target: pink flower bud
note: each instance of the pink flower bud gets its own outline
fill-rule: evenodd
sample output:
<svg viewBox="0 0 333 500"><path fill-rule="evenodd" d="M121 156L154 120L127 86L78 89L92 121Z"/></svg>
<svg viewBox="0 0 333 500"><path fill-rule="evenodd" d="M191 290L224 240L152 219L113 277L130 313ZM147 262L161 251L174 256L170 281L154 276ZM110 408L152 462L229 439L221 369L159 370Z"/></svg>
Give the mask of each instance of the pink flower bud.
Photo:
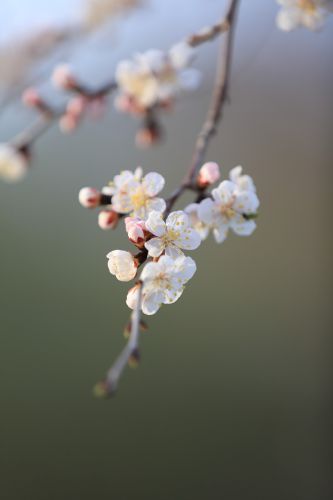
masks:
<svg viewBox="0 0 333 500"><path fill-rule="evenodd" d="M99 206L101 198L101 193L95 188L90 187L86 187L81 189L78 196L80 204L86 208L95 208Z"/></svg>
<svg viewBox="0 0 333 500"><path fill-rule="evenodd" d="M197 178L197 182L200 187L205 187L216 182L220 177L220 172L218 164L214 162L207 162L200 168L199 173Z"/></svg>
<svg viewBox="0 0 333 500"><path fill-rule="evenodd" d="M31 107L39 107L43 102L38 92L35 88L31 87L32 88L27 88L22 94L22 101L26 106Z"/></svg>
<svg viewBox="0 0 333 500"><path fill-rule="evenodd" d="M144 221L138 218L132 217L126 217L125 220L125 228L129 238L134 244L141 243L143 243L145 239L145 229L146 231L145 223Z"/></svg>
<svg viewBox="0 0 333 500"><path fill-rule="evenodd" d="M105 230L114 229L116 226L118 222L119 218L119 216L115 211L111 210L103 210L99 213L98 218L98 224L101 229Z"/></svg>
<svg viewBox="0 0 333 500"><path fill-rule="evenodd" d="M135 140L137 146L144 149L149 147L155 144L159 141L161 135L158 127L144 127L139 130L136 135Z"/></svg>
<svg viewBox="0 0 333 500"><path fill-rule="evenodd" d="M55 86L61 89L69 90L74 88L77 86L77 82L75 78L69 65L65 64L61 64L56 67L53 72L51 79Z"/></svg>
<svg viewBox="0 0 333 500"><path fill-rule="evenodd" d="M79 123L79 117L71 113L65 113L59 120L59 124L60 130L64 133L70 133L74 131L77 127Z"/></svg>
<svg viewBox="0 0 333 500"><path fill-rule="evenodd" d="M84 113L87 107L87 99L83 96L79 95L74 97L68 102L68 103L66 108L67 114L74 116L78 118Z"/></svg>

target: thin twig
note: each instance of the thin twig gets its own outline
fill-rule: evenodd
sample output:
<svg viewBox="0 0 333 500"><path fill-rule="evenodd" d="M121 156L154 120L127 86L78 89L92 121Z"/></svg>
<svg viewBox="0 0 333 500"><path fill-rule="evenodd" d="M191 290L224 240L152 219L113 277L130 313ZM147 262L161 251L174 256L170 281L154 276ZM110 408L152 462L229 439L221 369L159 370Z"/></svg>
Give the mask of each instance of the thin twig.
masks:
<svg viewBox="0 0 333 500"><path fill-rule="evenodd" d="M131 359L132 358L137 361L139 356L138 345L139 341L140 325L142 294L142 282L138 282L138 296L136 305L132 313L131 318L130 336L126 345L108 372L104 381L98 384L95 388L96 395L105 397L113 395L117 389L119 380L125 368Z"/></svg>

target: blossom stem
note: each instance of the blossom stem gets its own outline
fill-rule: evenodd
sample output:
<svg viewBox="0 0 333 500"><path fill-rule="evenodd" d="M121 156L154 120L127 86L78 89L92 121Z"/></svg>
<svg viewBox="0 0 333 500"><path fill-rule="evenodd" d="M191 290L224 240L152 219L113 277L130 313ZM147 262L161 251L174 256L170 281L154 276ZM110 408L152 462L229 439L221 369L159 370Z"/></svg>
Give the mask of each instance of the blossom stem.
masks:
<svg viewBox="0 0 333 500"><path fill-rule="evenodd" d="M131 322L130 335L126 345L116 360L107 373L105 380L95 387L95 391L96 395L104 396L105 397L114 395L114 394L117 389L120 378L125 368L133 355L137 357L138 350L140 327L142 292L142 283L140 280L137 285L138 287L138 297L136 305L131 316Z"/></svg>

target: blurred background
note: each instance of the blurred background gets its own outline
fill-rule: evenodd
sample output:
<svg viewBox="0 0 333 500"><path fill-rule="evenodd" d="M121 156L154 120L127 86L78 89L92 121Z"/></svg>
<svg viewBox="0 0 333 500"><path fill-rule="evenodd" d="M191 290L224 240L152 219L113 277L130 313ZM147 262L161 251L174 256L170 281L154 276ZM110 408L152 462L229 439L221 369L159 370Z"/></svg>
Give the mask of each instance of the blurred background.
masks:
<svg viewBox="0 0 333 500"><path fill-rule="evenodd" d="M103 186L120 170L139 166L162 173L167 180L166 195L178 184L190 160L194 141L209 103L217 46L216 41L200 48L196 65L204 74L200 89L182 96L174 110L162 117L167 136L163 144L150 150L138 150L134 144L137 121L116 112L111 103L106 118L96 123L86 121L75 134L64 136L56 126L37 142L33 167L24 182L14 185L0 184L1 278L0 392L1 404L0 497L6 500L106 499L181 500L268 500L325 500L331 498L328 440L329 434L331 295L332 97L333 73L332 60L333 38L331 18L319 34L301 30L286 35L275 27L276 2L255 0L240 5L229 102L217 137L213 141L206 159L219 162L225 177L231 167L240 164L256 179L261 205L257 231L250 238L231 237L220 247L210 238L195 254L199 270L179 301L148 320L150 330L142 335L142 363L136 371L126 370L115 400L95 400L91 391L124 345L122 331L129 314L124 301L128 285L117 282L108 272L105 255L114 248L129 248L123 231L102 232L96 224L97 213L82 209L76 198L81 186ZM0 141L8 140L32 121L35 115L19 102L20 91L33 81L55 102L59 97L47 81L56 61L69 61L83 80L96 85L111 76L118 60L150 47L166 49L176 41L221 17L226 4L221 0L66 0L51 3L40 0L2 0L0 8L2 27L0 38Z"/></svg>

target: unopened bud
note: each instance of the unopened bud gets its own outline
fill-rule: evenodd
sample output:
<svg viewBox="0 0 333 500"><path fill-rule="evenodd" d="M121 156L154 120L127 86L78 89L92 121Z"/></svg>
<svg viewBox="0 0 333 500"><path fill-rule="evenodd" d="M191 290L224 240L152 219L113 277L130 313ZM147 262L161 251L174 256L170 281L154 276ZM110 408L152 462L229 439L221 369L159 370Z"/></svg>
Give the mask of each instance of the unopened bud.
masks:
<svg viewBox="0 0 333 500"><path fill-rule="evenodd" d="M105 230L114 229L118 223L119 217L118 213L112 210L103 210L99 213L98 218L98 224L101 229Z"/></svg>
<svg viewBox="0 0 333 500"><path fill-rule="evenodd" d="M43 102L38 92L35 88L31 87L25 90L22 94L22 101L26 106L31 107L40 107Z"/></svg>
<svg viewBox="0 0 333 500"><path fill-rule="evenodd" d="M220 177L220 170L218 164L214 162L207 162L200 168L199 173L197 179L197 183L199 187L206 187L216 182Z"/></svg>
<svg viewBox="0 0 333 500"><path fill-rule="evenodd" d="M64 133L70 133L74 131L77 127L79 123L79 119L76 115L68 113L66 113L60 118L59 123L60 130Z"/></svg>
<svg viewBox="0 0 333 500"><path fill-rule="evenodd" d="M69 101L66 108L67 114L72 115L76 117L79 117L83 114L86 109L87 105L87 100L84 96L78 95L69 100Z"/></svg>
<svg viewBox="0 0 333 500"><path fill-rule="evenodd" d="M142 127L144 128L139 129L136 135L135 140L137 146L144 149L149 147L157 143L161 137L159 127L155 126Z"/></svg>
<svg viewBox="0 0 333 500"><path fill-rule="evenodd" d="M79 192L79 196L78 196L80 204L86 208L95 208L99 206L100 204L101 195L100 191L95 188L89 187L83 187Z"/></svg>
<svg viewBox="0 0 333 500"><path fill-rule="evenodd" d="M146 110L146 109L137 103L134 98L125 94L121 94L116 97L114 104L117 110L124 113L127 113L135 115L141 115L145 114Z"/></svg>
<svg viewBox="0 0 333 500"><path fill-rule="evenodd" d="M146 229L145 222L139 218L135 217L126 217L125 220L125 228L129 238L134 244L143 244L145 240L145 234Z"/></svg>
<svg viewBox="0 0 333 500"><path fill-rule="evenodd" d="M51 79L54 85L61 89L70 90L77 87L77 82L73 74L70 66L66 64L61 64L56 67L53 72Z"/></svg>

